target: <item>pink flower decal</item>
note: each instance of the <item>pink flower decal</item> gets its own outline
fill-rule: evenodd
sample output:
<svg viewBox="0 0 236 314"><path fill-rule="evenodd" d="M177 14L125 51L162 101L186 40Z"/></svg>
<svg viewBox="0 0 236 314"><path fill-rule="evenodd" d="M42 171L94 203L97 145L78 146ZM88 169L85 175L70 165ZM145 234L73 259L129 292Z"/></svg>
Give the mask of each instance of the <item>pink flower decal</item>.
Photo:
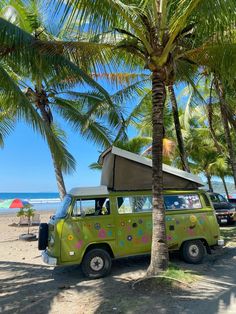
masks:
<svg viewBox="0 0 236 314"><path fill-rule="evenodd" d="M172 236L167 236L167 241L171 241L172 240Z"/></svg>
<svg viewBox="0 0 236 314"><path fill-rule="evenodd" d="M106 233L105 229L100 229L98 233L98 237L101 238L105 238L106 237Z"/></svg>
<svg viewBox="0 0 236 314"><path fill-rule="evenodd" d="M79 249L82 247L83 243L82 239L81 241L80 239L76 244L76 248Z"/></svg>
<svg viewBox="0 0 236 314"><path fill-rule="evenodd" d="M194 229L188 228L188 230L187 230L189 235L191 235L191 236L195 234Z"/></svg>
<svg viewBox="0 0 236 314"><path fill-rule="evenodd" d="M144 243L148 243L149 241L149 237L146 235L145 234L142 238L142 242Z"/></svg>

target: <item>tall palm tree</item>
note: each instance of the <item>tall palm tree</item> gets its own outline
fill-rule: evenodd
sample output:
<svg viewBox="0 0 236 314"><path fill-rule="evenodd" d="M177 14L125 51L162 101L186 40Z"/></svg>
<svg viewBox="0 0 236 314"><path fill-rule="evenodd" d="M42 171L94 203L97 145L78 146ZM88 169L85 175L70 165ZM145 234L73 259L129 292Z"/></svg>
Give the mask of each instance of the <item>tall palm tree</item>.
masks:
<svg viewBox="0 0 236 314"><path fill-rule="evenodd" d="M168 262L168 253L166 241L165 220L165 214L162 193L163 188L162 171L163 114L166 97L166 87L175 74L175 63L184 59L192 59L197 48L209 53L211 46L224 39L225 31L233 25L235 5L233 0L226 1L222 0L214 1L193 0L165 1L155 0L133 1L131 5L129 1L111 0L100 1L96 0L91 1L85 0L59 0L59 8L63 3L66 9L64 15L69 12L73 21L77 17L80 21L81 25L86 23L86 29L95 33L112 30L114 35L113 44L116 49L118 58L132 65L140 64L152 73L152 97L153 113L152 117L153 133L152 153L153 169L153 233L151 263L148 269L148 275L154 275L166 269ZM195 40L188 39L191 32L191 39L194 33Z"/></svg>
<svg viewBox="0 0 236 314"><path fill-rule="evenodd" d="M68 58L64 57L62 53L58 54L55 52L52 57L48 52L48 48L51 52L51 46L63 48L63 44L49 32L43 23L40 14L37 1L30 0L26 1L10 1L11 6L4 7L2 11L4 16L22 28L13 25L6 20L0 19L1 24L4 28L0 35L3 43L3 52L2 56L7 60L2 61L2 71L8 78L8 85L1 80L0 85L7 92L11 88L15 93L8 99L6 96L5 103L11 101L11 105L17 107L25 116L27 111L26 120L32 122L32 117L36 126L40 125L41 132L45 131L45 136L49 146L55 171L60 197L63 198L66 192L62 171L68 172L74 169L75 165L75 161L72 156L67 150L65 144L65 135L55 123L53 116L53 112L59 114L74 127L76 131L80 131L83 135L103 145L107 145L110 143L109 132L95 118L95 113L88 115L85 106L81 99L86 98L88 103L103 102L107 104L106 108L103 107L104 113L108 113L111 103L105 90L100 86L80 68L72 63ZM35 52L38 57L38 65L27 59L27 53L25 59L21 55L22 61L17 59L19 52L18 50L23 46L24 48L23 52L30 49L32 44L33 48L36 44ZM77 83L85 82L93 88L90 92L84 93L78 93L74 91ZM118 123L118 117L114 107L110 112L112 117L110 121L113 125ZM16 43L10 47L10 43L8 39L6 40L8 34L13 37ZM29 71L25 69L27 61L33 64L34 68ZM6 53L7 49L12 49L12 58ZM26 92L21 91L23 86ZM17 101L20 97L22 102ZM25 107L22 105L24 100ZM13 64L16 65L13 69Z"/></svg>
<svg viewBox="0 0 236 314"><path fill-rule="evenodd" d="M235 188L236 188L236 155L230 131L230 120L232 121L232 117L229 121L228 107L225 96L225 91L222 83L219 79L215 79L215 85L216 91L218 95L220 104L220 109L223 127L224 127L225 138L229 153L230 159L229 159L233 175Z"/></svg>
<svg viewBox="0 0 236 314"><path fill-rule="evenodd" d="M227 198L229 198L229 194L227 186L225 179L226 176L231 176L232 174L232 173L229 168L229 165L226 158L224 157L218 157L214 163L210 165L210 169L212 173L216 176L220 177L222 181L225 191Z"/></svg>
<svg viewBox="0 0 236 314"><path fill-rule="evenodd" d="M184 142L181 130L181 124L180 124L178 108L177 102L173 85L169 85L168 87L169 95L171 101L172 107L173 116L175 125L176 136L178 144L179 154L181 159L182 167L184 171L190 172L187 156L184 144Z"/></svg>

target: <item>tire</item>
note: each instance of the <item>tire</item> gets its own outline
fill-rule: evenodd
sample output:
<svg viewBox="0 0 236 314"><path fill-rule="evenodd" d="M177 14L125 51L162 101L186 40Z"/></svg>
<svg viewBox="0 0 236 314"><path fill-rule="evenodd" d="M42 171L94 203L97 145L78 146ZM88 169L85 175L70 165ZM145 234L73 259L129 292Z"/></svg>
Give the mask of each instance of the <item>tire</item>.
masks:
<svg viewBox="0 0 236 314"><path fill-rule="evenodd" d="M111 258L109 254L106 250L102 249L91 249L93 250L87 252L83 259L81 267L82 267L82 271L85 276L92 279L96 279L99 278L104 277L109 274L109 273L111 269Z"/></svg>
<svg viewBox="0 0 236 314"><path fill-rule="evenodd" d="M184 242L184 243L182 247L182 254L184 261L189 262L187 263L197 264L201 263L205 255L205 248L201 240L192 240Z"/></svg>
<svg viewBox="0 0 236 314"><path fill-rule="evenodd" d="M30 233L28 234L23 234L19 235L19 239L23 241L36 241L37 239L35 234Z"/></svg>
<svg viewBox="0 0 236 314"><path fill-rule="evenodd" d="M38 245L38 249L41 250L45 250L48 245L48 224L46 223L41 223L39 227L39 232Z"/></svg>

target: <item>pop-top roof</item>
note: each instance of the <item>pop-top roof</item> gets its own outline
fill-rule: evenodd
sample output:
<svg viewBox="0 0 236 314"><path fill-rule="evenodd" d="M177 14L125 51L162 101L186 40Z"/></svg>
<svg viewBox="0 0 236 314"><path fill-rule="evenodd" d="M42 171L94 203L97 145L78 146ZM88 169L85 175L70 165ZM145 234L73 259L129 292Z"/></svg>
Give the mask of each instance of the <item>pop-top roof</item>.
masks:
<svg viewBox="0 0 236 314"><path fill-rule="evenodd" d="M118 191L127 190L147 190L152 188L152 160L130 152L121 149L113 146L102 153L99 159L99 163L103 166L102 168L101 185L105 185L110 189ZM196 189L203 185L201 179L197 176L173 167L163 164L163 184L165 189Z"/></svg>

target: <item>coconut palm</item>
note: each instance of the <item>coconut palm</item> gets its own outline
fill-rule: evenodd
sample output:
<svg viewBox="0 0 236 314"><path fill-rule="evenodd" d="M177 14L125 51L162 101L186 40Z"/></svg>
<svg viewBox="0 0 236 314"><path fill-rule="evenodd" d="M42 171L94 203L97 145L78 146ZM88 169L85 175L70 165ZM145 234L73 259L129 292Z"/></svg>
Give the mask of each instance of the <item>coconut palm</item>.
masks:
<svg viewBox="0 0 236 314"><path fill-rule="evenodd" d="M152 117L153 135L152 151L153 171L153 233L151 263L148 270L148 275L154 275L167 268L168 262L168 253L166 241L164 205L162 195L163 186L162 173L163 114L166 97L166 88L175 75L176 62L193 59L196 52L200 50L205 54L211 53L210 49L226 38L225 33L231 28L235 19L235 1L213 0L206 1L200 0L159 1L147 0L133 2L116 0L95 1L81 0L58 0L59 6L65 4L65 9L64 17L69 11L72 20L79 19L82 28L86 23L86 29L92 32L113 31L114 54L124 62L125 60L131 67L139 64L150 71L152 75L152 97L153 113ZM202 64L200 59L197 64Z"/></svg>
<svg viewBox="0 0 236 314"><path fill-rule="evenodd" d="M215 85L215 88L219 98L221 116L224 129L225 139L227 146L229 154L229 160L231 167L234 180L235 189L236 187L236 155L231 134L230 127L230 123L231 121L234 126L234 119L232 119L232 112L229 107L226 100L225 89L222 83L219 79L215 79L214 81Z"/></svg>
<svg viewBox="0 0 236 314"><path fill-rule="evenodd" d="M220 177L222 181L225 191L228 199L229 197L229 193L227 187L227 185L225 179L226 176L231 176L232 174L232 172L230 171L228 162L226 158L224 157L218 157L214 163L210 165L210 171L216 176Z"/></svg>
<svg viewBox="0 0 236 314"><path fill-rule="evenodd" d="M69 172L75 168L75 161L70 153L66 150L65 134L54 121L54 114L60 115L77 131L79 130L83 135L106 147L110 142L109 133L106 128L101 125L101 121L96 121L95 112L88 114L86 106L88 102L91 106L98 102L107 103L103 107L103 114L110 114L109 119L113 126L118 123L118 115L114 108L108 112L111 103L105 90L99 85L80 68L72 63L69 59L69 55L64 56L61 51L65 45L49 32L43 22L38 5L38 1L28 0L30 1L5 1L5 4L12 4L2 8L2 15L22 28L13 25L6 20L0 19L0 24L4 27L2 32L0 32L0 39L3 43L3 58L4 52L8 49L12 50L12 56L7 54L5 59L0 63L0 72L2 70L9 81L4 83L1 79L0 86L6 93L10 89L13 91L9 97L5 97L5 104L10 103L19 109L20 114L35 127L38 127L45 136L49 146L55 171L60 197L63 198L66 192L63 176L61 172ZM87 83L92 87L88 93L79 93L75 91L76 83ZM28 56L26 50L30 50L30 46L35 47L35 53L38 58L36 65ZM23 46L24 57L20 56L23 60L17 57L22 46ZM15 41L11 47L7 36L12 37ZM28 61L32 65L29 70L25 68ZM53 46L57 47L53 55L51 55ZM16 65L13 69L13 64Z"/></svg>

